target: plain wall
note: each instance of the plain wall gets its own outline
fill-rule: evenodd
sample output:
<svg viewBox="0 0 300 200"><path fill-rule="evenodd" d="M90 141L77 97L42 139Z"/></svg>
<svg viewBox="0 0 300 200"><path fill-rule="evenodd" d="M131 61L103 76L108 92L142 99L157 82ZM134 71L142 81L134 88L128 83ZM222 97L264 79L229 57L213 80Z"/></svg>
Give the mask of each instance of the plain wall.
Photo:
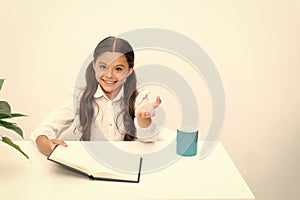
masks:
<svg viewBox="0 0 300 200"><path fill-rule="evenodd" d="M98 42L108 35L114 35L134 29L148 27L169 29L183 34L197 42L207 53L215 64L224 84L226 99L226 118L221 140L233 160L258 200L299 199L300 193L296 190L300 184L299 162L300 94L300 81L298 77L300 72L300 4L298 0L258 1L156 1L124 1L109 3L109 1L29 1L0 1L0 45L0 78L6 78L0 97L10 102L13 111L27 114L29 116L15 120L22 128L27 140L29 135L48 113L63 103L74 83L82 64ZM201 81L192 77L198 97L203 99L200 128L203 133L207 131L211 114L209 98L201 85ZM16 140L20 138L1 128L1 135L9 135ZM167 115L175 120L168 126L175 127L174 123L180 120L177 115ZM166 109L170 104L165 103Z"/></svg>

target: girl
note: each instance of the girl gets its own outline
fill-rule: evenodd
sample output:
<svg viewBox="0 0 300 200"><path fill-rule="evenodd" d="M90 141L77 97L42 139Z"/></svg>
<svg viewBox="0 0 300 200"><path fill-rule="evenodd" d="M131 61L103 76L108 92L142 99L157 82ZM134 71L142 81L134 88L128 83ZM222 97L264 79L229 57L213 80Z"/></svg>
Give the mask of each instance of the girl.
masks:
<svg viewBox="0 0 300 200"><path fill-rule="evenodd" d="M74 132L79 140L89 141L104 140L130 141L135 139L146 142L151 141L155 141L159 131L152 119L154 115L154 110L160 105L161 101L160 97L157 97L155 102L149 102L148 97L149 91L145 91L137 92L136 76L134 70L134 53L132 48L128 42L122 39L114 37L107 37L98 44L94 51L93 60L89 65L86 71L86 84L85 88L77 98L77 108L74 116L72 104L64 106L51 113L37 129L32 135L32 139L36 144L41 153L48 156L56 145L68 146L64 141L57 139L68 128L72 125L75 126Z"/></svg>

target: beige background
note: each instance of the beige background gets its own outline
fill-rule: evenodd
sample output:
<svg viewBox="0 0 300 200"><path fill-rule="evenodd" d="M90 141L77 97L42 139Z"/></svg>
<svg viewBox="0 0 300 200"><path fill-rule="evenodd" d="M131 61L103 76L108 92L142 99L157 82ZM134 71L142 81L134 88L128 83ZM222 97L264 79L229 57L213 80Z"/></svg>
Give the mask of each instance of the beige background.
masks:
<svg viewBox="0 0 300 200"><path fill-rule="evenodd" d="M238 168L258 200L300 199L300 192L295 190L300 186L299 160L300 98L300 82L298 77L300 72L300 38L300 4L298 0L282 1L202 1L123 1L119 3L112 3L96 1L6 1L0 0L0 15L0 56L0 76L7 79L0 95L1 99L7 99L13 106L13 111L25 113L30 116L16 121L25 131L25 138L28 139L30 133L50 111L63 103L73 85L82 63L98 42L106 36L121 33L128 30L146 27L165 28L184 34L202 46L215 63L222 79L225 88L227 109L226 120L221 140ZM199 98L203 99L200 130L205 134L211 117L209 98L200 80L192 76L191 80L194 84ZM168 126L175 127L174 123L181 120L168 114L173 121ZM10 135L15 139L19 138L1 128L1 134ZM136 62L143 62L142 55ZM189 76L186 72L182 71L184 75Z"/></svg>

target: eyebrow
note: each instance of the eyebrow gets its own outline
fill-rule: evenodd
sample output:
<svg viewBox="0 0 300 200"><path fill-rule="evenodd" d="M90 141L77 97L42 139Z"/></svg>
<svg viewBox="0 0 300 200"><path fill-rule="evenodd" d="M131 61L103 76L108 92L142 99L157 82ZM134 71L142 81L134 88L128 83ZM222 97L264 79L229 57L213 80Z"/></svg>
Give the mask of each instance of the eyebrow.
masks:
<svg viewBox="0 0 300 200"><path fill-rule="evenodd" d="M107 65L105 62L99 61L98 60L97 64L102 64Z"/></svg>
<svg viewBox="0 0 300 200"><path fill-rule="evenodd" d="M115 65L114 66L114 67L118 66L125 67L123 64L119 63ZM107 64L105 62L101 61L97 63L99 64L103 64L107 66Z"/></svg>

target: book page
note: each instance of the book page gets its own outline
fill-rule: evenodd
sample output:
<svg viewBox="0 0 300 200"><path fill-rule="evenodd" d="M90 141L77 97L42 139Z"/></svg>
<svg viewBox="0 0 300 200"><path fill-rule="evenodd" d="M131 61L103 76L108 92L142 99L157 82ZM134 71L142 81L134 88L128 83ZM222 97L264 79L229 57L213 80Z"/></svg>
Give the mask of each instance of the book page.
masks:
<svg viewBox="0 0 300 200"><path fill-rule="evenodd" d="M108 166L105 166L99 162L98 162L94 165L92 174L95 178L100 177L108 178L121 179L133 180L137 180L139 169L139 164L137 161L136 166L136 173L130 173L125 171L121 171L113 169Z"/></svg>
<svg viewBox="0 0 300 200"><path fill-rule="evenodd" d="M59 144L56 148L48 158L68 166L92 176L95 178L104 178L128 180L137 180L138 176L139 168L139 160L132 164L136 167L136 173L131 173L123 172L116 170L112 168L108 165L100 162L93 158L93 156L89 153L84 145L80 142L69 142L67 147L60 146ZM99 145L104 146L105 143L99 143ZM108 151L103 153L109 153Z"/></svg>
<svg viewBox="0 0 300 200"><path fill-rule="evenodd" d="M86 173L84 174L90 175L91 173L92 172L88 169L80 165L75 164L71 162L66 161L56 157L52 158L52 160L54 160L65 165L75 169L79 171Z"/></svg>
<svg viewBox="0 0 300 200"><path fill-rule="evenodd" d="M81 143L76 143L70 142L67 147L64 147L60 145L55 148L55 149L49 157L49 159L56 161L73 168L83 172L89 175L91 175L92 170L91 166L93 166L95 161L85 149L82 145Z"/></svg>
<svg viewBox="0 0 300 200"><path fill-rule="evenodd" d="M112 142L100 141L89 141L82 143L91 154L89 155L94 158L95 162L93 166L93 171L92 175L96 178L97 177L104 177L109 178L107 177L118 179L125 179L136 180L138 179L140 164L140 156L136 156L128 154L124 158L124 154L119 150L115 148ZM127 147L134 145L134 146L138 144L133 142L113 142L120 144L126 143Z"/></svg>

